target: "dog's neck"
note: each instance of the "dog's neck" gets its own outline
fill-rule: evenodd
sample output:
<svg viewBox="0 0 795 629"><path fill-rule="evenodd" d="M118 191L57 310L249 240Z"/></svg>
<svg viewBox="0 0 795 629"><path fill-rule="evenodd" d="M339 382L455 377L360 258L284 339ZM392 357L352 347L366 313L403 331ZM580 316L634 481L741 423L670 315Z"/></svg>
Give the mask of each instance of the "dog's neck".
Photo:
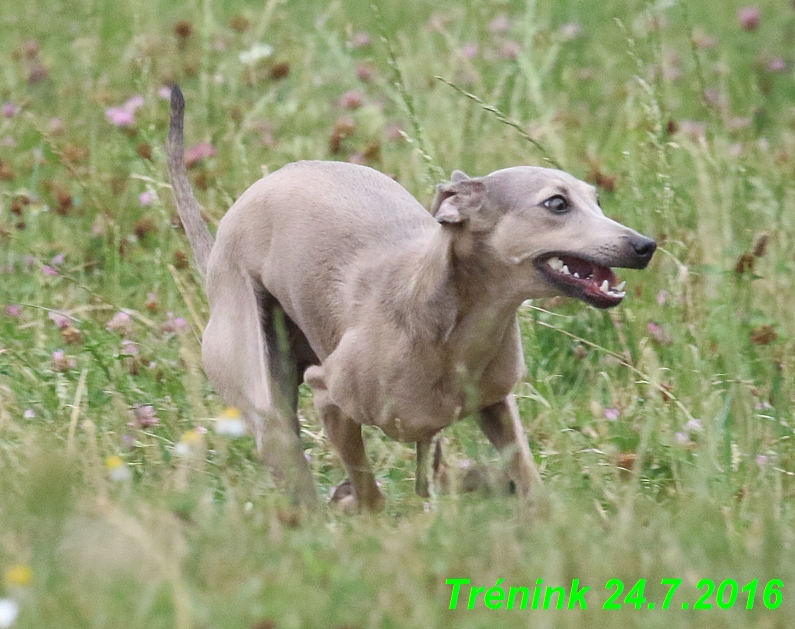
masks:
<svg viewBox="0 0 795 629"><path fill-rule="evenodd" d="M510 294L507 271L490 253L482 237L468 231L463 227L440 228L410 252L410 258L404 262L409 268L409 280L395 296L393 303L398 307L401 322L423 341L432 341L455 347L455 354L462 352L469 354L471 349L476 353L502 337L513 321L513 315L522 301L520 297Z"/></svg>

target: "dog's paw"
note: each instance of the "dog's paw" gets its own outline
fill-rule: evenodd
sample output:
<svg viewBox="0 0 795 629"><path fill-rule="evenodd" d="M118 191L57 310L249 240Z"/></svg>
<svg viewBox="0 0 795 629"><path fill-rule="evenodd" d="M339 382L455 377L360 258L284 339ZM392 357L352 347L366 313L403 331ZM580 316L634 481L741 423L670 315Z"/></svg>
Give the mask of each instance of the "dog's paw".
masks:
<svg viewBox="0 0 795 629"><path fill-rule="evenodd" d="M330 499L330 503L332 507L344 514L349 515L355 514L359 511L359 507L354 488L351 479L347 478L343 483L334 488Z"/></svg>
<svg viewBox="0 0 795 629"><path fill-rule="evenodd" d="M381 512L385 508L386 501L381 493L377 492L369 504L361 504L356 495L355 489L350 477L334 489L330 499L330 503L332 507L344 514L350 515L362 512L377 513Z"/></svg>

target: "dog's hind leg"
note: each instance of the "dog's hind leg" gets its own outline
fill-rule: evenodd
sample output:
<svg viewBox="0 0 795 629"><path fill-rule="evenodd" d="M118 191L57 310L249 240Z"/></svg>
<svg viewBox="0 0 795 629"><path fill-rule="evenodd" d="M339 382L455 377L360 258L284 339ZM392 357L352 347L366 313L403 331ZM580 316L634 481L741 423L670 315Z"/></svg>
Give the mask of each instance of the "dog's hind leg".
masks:
<svg viewBox="0 0 795 629"><path fill-rule="evenodd" d="M262 318L262 328L267 349L267 364L273 386L271 392L274 406L280 409L289 420L296 434L300 436L300 428L297 410L299 378L310 365L319 363L304 334L286 313L275 298L263 290L259 290L257 294L258 303Z"/></svg>
<svg viewBox="0 0 795 629"><path fill-rule="evenodd" d="M415 491L418 496L428 498L431 494L431 478L433 482L434 493L445 490L445 469L442 452L441 437L438 433L425 440L416 442L416 466Z"/></svg>
<svg viewBox="0 0 795 629"><path fill-rule="evenodd" d="M541 487L541 478L531 454L514 396L510 394L504 400L481 409L478 416L478 423L487 437L507 462L508 474L515 485L520 495L529 496L533 486Z"/></svg>
<svg viewBox="0 0 795 629"><path fill-rule="evenodd" d="M425 498L430 497L429 466L429 461L432 442L432 438L425 440L416 442L416 464L415 493L419 496Z"/></svg>
<svg viewBox="0 0 795 629"><path fill-rule="evenodd" d="M208 296L210 301L210 319L204 334L202 345L205 370L221 397L242 411L254 435L259 453L271 470L277 484L283 487L298 504L312 508L317 504L315 485L296 430L297 419L291 422L283 384L274 380L274 372L269 366L268 348L264 338L261 315L253 281L232 264L220 258L210 266L207 281Z"/></svg>

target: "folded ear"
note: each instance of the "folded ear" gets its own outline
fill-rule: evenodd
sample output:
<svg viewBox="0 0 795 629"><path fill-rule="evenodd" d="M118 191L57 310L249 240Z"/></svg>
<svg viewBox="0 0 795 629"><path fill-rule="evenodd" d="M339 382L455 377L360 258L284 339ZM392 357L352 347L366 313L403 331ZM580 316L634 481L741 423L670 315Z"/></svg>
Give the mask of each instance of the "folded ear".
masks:
<svg viewBox="0 0 795 629"><path fill-rule="evenodd" d="M431 213L438 222L454 224L461 223L467 220L482 204L485 185L481 180L468 178L462 171L454 171L451 177L452 181L438 185L434 199L431 206Z"/></svg>

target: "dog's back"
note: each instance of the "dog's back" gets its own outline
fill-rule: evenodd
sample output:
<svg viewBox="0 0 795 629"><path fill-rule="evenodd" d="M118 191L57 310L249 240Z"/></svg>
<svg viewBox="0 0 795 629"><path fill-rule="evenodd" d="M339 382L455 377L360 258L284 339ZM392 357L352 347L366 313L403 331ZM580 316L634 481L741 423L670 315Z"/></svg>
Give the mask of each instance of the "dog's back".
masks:
<svg viewBox="0 0 795 629"><path fill-rule="evenodd" d="M300 329L308 331L308 340L320 358L332 351L342 327L336 324L344 318L343 287L350 284L350 273L362 268L364 259L372 254L382 258L386 250L403 248L406 243L438 230L439 225L408 191L388 177L370 168L342 162L303 161L288 165L254 183L235 203L220 222L216 242L210 256L208 272L208 295L213 304L216 278L223 283L230 263L238 265L243 273L256 277L266 291L274 296Z"/></svg>

